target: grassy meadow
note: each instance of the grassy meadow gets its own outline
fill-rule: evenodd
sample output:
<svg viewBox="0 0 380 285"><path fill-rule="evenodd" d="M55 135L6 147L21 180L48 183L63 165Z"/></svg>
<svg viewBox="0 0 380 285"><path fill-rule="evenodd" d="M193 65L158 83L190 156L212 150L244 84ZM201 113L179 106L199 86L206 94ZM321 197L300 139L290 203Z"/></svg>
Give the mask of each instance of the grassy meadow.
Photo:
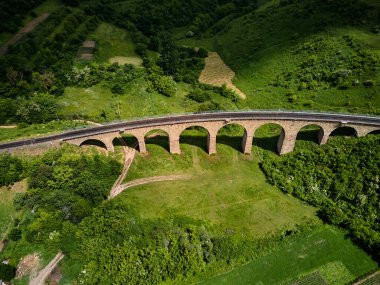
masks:
<svg viewBox="0 0 380 285"><path fill-rule="evenodd" d="M113 25L103 22L99 26L93 33L88 36L88 39L96 41L97 47L94 60L98 63L103 63L110 62L111 58L120 57L128 58L132 60L134 57L138 62L139 58L135 51L135 46L130 37L129 33L125 30L118 28Z"/></svg>
<svg viewBox="0 0 380 285"><path fill-rule="evenodd" d="M206 151L207 138L203 132L192 130L184 132L180 139L182 155L171 155L168 151L167 136L160 136L152 138L147 141L148 154L137 154L126 177L125 182L140 178L180 174L189 174L193 176L190 180L153 183L128 189L120 197L133 205L144 218L161 217L169 217L173 215L183 215L208 220L214 223L257 237L294 227L295 225L317 220L314 208L303 204L266 183L265 178L259 167L259 157L256 152L263 150L255 145L253 155L245 155L240 152L241 137L227 137L222 134L218 137L217 154L209 156Z"/></svg>
<svg viewBox="0 0 380 285"><path fill-rule="evenodd" d="M349 240L345 236L344 232L328 227L326 229L315 233L307 237L300 239L289 246L269 254L235 270L215 277L200 283L205 285L222 284L234 284L238 285L242 284L246 285L251 284L273 285L280 284L291 284L291 280L307 275L313 272L318 272L328 284L344 285L356 279L356 278L377 267L376 263L369 258L366 254ZM314 284L324 284L322 283L311 283Z"/></svg>

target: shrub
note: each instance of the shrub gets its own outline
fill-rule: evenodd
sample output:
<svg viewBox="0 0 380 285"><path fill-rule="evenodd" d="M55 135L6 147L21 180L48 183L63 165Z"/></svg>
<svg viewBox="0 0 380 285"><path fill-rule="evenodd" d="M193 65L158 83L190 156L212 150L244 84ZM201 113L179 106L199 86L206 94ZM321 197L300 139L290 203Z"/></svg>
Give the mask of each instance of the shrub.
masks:
<svg viewBox="0 0 380 285"><path fill-rule="evenodd" d="M16 269L15 267L9 264L0 263L0 280L1 280L5 282L9 282L15 277Z"/></svg>
<svg viewBox="0 0 380 285"><path fill-rule="evenodd" d="M20 239L21 239L21 237L22 231L18 228L13 228L10 232L8 236L10 240L15 241L16 241Z"/></svg>
<svg viewBox="0 0 380 285"><path fill-rule="evenodd" d="M210 100L211 98L211 96L206 92L199 89L194 89L196 90L192 90L187 96L189 98L197 102L202 103Z"/></svg>
<svg viewBox="0 0 380 285"><path fill-rule="evenodd" d="M162 76L153 73L148 76L148 78L151 84L152 89L165 96L169 97L173 97L177 91L177 87L175 81L169 76Z"/></svg>
<svg viewBox="0 0 380 285"><path fill-rule="evenodd" d="M0 156L0 186L6 186L11 184L20 180L23 171L23 167L22 162L19 158L9 155L11 154L6 153Z"/></svg>
<svg viewBox="0 0 380 285"><path fill-rule="evenodd" d="M125 89L122 85L118 84L116 84L111 87L111 92L114 94L123 94L125 93Z"/></svg>

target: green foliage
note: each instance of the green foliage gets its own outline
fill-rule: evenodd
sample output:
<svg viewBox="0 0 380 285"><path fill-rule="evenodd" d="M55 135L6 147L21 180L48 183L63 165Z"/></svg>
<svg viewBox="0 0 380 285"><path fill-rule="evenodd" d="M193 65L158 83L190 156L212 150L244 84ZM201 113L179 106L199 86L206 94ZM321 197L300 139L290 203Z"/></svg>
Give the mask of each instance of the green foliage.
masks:
<svg viewBox="0 0 380 285"><path fill-rule="evenodd" d="M23 172L23 166L22 162L18 157L10 155L9 153L5 153L0 155L0 186L4 186L9 185L20 180L22 176Z"/></svg>
<svg viewBox="0 0 380 285"><path fill-rule="evenodd" d="M349 36L344 36L339 42L339 51L336 45L322 37L316 37L309 41L303 43L295 49L294 53L300 57L300 61L297 67L293 70L289 72L284 72L280 77L276 79L275 86L280 86L289 88L296 88L300 91L305 90L315 90L328 85L344 90L349 89L357 79L366 76L371 76L371 71L376 70L380 67L380 58L371 53L367 48ZM374 84L365 84L366 81L362 83L367 87L372 87Z"/></svg>
<svg viewBox="0 0 380 285"><path fill-rule="evenodd" d="M160 68L156 66L152 66L154 67L150 67L149 72L147 78L150 84L149 88L151 91L155 91L165 96L169 97L173 97L175 94L177 90L177 85L171 76L160 75L162 74Z"/></svg>
<svg viewBox="0 0 380 285"><path fill-rule="evenodd" d="M194 89L186 96L189 98L197 102L202 103L211 100L211 98L210 94L203 90L199 89Z"/></svg>
<svg viewBox="0 0 380 285"><path fill-rule="evenodd" d="M17 110L16 114L20 121L30 123L42 123L53 120L53 119L57 118L56 110L57 106L55 99L52 95L46 94L37 94L29 99L25 99L20 101Z"/></svg>
<svg viewBox="0 0 380 285"><path fill-rule="evenodd" d="M111 92L114 94L124 94L125 92L125 91L124 87L118 84L116 84L111 87Z"/></svg>
<svg viewBox="0 0 380 285"><path fill-rule="evenodd" d="M79 223L82 219L90 214L93 208L98 205L107 198L110 189L120 170L120 164L111 158L102 156L98 154L91 155L83 153L73 152L73 147L63 147L61 149L49 152L41 157L33 160L29 163L26 171L29 178L29 188L27 192L24 196L17 199L17 206L33 209L36 213L32 220L27 224L26 231L26 238L30 241L44 242L45 239L50 240L54 240L54 232L57 231L58 235L64 221L68 221L74 223Z"/></svg>
<svg viewBox="0 0 380 285"><path fill-rule="evenodd" d="M10 282L15 276L16 272L16 268L13 266L9 264L0 263L0 280L4 281L5 282Z"/></svg>
<svg viewBox="0 0 380 285"><path fill-rule="evenodd" d="M13 241L17 241L17 240L21 239L21 235L22 233L21 229L17 228L13 228L8 235L9 239Z"/></svg>
<svg viewBox="0 0 380 285"><path fill-rule="evenodd" d="M379 223L378 218L380 214L378 205L379 197L379 184L380 158L378 154L380 150L380 138L372 136L355 140L337 139L325 146L302 150L280 158L265 159L261 165L269 182L278 187L285 192L291 194L320 208L320 216L332 224L348 228L353 236L357 240L376 257L379 257L380 247Z"/></svg>

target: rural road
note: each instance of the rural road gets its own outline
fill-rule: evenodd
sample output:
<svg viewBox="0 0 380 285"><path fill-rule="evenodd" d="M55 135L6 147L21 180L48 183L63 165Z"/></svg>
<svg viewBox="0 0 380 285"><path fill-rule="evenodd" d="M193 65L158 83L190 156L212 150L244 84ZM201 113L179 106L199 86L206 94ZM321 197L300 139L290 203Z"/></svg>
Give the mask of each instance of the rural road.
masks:
<svg viewBox="0 0 380 285"><path fill-rule="evenodd" d="M59 252L49 264L42 270L38 273L38 275L30 280L29 285L43 285L46 279L49 275L55 268L60 261L61 260L62 260L64 256L62 252Z"/></svg>

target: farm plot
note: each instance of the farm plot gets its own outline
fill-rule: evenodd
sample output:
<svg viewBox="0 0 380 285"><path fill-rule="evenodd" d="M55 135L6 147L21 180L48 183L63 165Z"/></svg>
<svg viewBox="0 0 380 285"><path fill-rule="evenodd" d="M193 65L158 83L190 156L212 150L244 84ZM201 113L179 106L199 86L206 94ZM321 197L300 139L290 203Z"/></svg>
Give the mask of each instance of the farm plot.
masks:
<svg viewBox="0 0 380 285"><path fill-rule="evenodd" d="M232 81L235 76L235 72L228 67L224 62L217 52L208 52L208 56L205 60L205 67L202 71L199 78L199 82L211 85L220 87L224 85L231 89L243 99L247 96L239 89L234 85Z"/></svg>

